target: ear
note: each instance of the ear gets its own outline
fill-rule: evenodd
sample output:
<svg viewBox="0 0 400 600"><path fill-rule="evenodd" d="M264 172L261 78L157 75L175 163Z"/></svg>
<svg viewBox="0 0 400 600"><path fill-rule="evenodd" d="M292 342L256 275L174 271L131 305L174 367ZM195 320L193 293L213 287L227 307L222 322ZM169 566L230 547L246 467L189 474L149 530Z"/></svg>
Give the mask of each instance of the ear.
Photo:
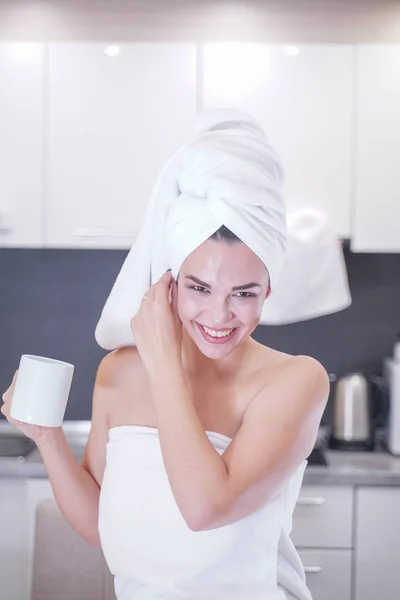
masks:
<svg viewBox="0 0 400 600"><path fill-rule="evenodd" d="M170 287L171 295L171 307L174 318L181 324L181 323L178 310L178 285L176 280L171 281L171 289Z"/></svg>
<svg viewBox="0 0 400 600"><path fill-rule="evenodd" d="M268 298L271 294L271 289L272 288L268 287L268 291L267 291L265 299L269 299Z"/></svg>

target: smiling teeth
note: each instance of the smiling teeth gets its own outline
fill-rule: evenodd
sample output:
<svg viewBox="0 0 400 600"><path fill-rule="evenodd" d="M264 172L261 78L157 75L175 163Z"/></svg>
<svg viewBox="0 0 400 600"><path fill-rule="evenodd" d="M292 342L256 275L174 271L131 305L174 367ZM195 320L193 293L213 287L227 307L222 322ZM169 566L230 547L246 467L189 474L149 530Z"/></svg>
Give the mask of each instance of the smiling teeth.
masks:
<svg viewBox="0 0 400 600"><path fill-rule="evenodd" d="M210 336L219 338L226 337L233 331L233 328L229 330L223 331L225 332L220 332L212 330L206 327L202 326L203 330Z"/></svg>

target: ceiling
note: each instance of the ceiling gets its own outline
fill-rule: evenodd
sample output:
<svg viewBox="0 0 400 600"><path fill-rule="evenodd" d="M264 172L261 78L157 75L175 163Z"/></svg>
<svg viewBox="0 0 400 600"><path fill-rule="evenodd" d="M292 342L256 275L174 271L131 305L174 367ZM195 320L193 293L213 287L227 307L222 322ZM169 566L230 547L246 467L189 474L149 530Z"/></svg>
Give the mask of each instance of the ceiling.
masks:
<svg viewBox="0 0 400 600"><path fill-rule="evenodd" d="M221 40L287 42L365 42L400 43L400 0L190 0L0 0L0 38L4 40L103 40L107 39L124 40L171 40L184 41Z"/></svg>

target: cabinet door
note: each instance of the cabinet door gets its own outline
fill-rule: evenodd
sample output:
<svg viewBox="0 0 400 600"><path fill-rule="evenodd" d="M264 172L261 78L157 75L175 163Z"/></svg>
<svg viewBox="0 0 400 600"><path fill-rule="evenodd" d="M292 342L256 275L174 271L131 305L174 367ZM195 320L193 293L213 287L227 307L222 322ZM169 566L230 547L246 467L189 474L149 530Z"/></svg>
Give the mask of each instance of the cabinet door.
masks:
<svg viewBox="0 0 400 600"><path fill-rule="evenodd" d="M400 119L400 44L379 46L380 45L360 46L356 48L357 66L356 150L356 194L352 240L352 250L363 252L400 252L400 246Z"/></svg>
<svg viewBox="0 0 400 600"><path fill-rule="evenodd" d="M160 170L171 155L192 135L196 109L196 48L194 44L152 43L121 44L118 54L110 56L105 43L65 43L49 45L49 183L46 219L46 246L58 247L125 248L131 245L143 216L145 207Z"/></svg>
<svg viewBox="0 0 400 600"><path fill-rule="evenodd" d="M54 498L54 496L49 479L45 478L33 478L26 480L25 497L25 510L27 522L25 535L28 551L26 574L27 587L31 591L34 547L34 541L36 518L36 509L38 505L43 499ZM26 599L30 598L30 594Z"/></svg>
<svg viewBox="0 0 400 600"><path fill-rule="evenodd" d="M204 108L237 108L252 114L261 124L275 149L281 156L285 172L285 194L288 210L307 207L320 209L327 214L334 230L340 236L347 237L350 232L350 191L353 49L351 45L305 45L296 47L270 46L262 44L235 44L211 43L204 46L203 62Z"/></svg>
<svg viewBox="0 0 400 600"><path fill-rule="evenodd" d="M350 550L321 550L300 550L299 554L306 572L306 581L313 600L351 600L351 574L352 554Z"/></svg>
<svg viewBox="0 0 400 600"><path fill-rule="evenodd" d="M397 598L400 587L400 572L399 567L400 545L400 489L379 487L373 488L358 488L356 499L356 541L355 564L355 600L375 600L379 598Z"/></svg>
<svg viewBox="0 0 400 600"><path fill-rule="evenodd" d="M306 548L351 548L353 544L352 536L353 526L353 488L349 486L307 486L302 487L296 506L293 517L292 539L297 547Z"/></svg>
<svg viewBox="0 0 400 600"><path fill-rule="evenodd" d="M37 43L0 43L0 202L0 247L37 247L43 244L43 201L42 184L43 162L43 99L44 77L44 45Z"/></svg>
<svg viewBox="0 0 400 600"><path fill-rule="evenodd" d="M26 537L26 527L27 521L25 509L25 479L1 477L0 482L0 598L6 600L28 600L28 581L27 577L28 563L28 549Z"/></svg>

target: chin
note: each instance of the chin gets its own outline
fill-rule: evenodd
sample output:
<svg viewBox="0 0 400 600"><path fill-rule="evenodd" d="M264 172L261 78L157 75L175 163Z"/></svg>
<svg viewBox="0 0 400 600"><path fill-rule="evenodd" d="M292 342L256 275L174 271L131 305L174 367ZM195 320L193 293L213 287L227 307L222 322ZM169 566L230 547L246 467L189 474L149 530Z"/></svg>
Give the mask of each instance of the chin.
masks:
<svg viewBox="0 0 400 600"><path fill-rule="evenodd" d="M219 347L213 348L206 347L206 345L204 344L195 343L203 355L212 360L222 359L228 356L235 350L236 346L232 346L229 348L223 348Z"/></svg>

